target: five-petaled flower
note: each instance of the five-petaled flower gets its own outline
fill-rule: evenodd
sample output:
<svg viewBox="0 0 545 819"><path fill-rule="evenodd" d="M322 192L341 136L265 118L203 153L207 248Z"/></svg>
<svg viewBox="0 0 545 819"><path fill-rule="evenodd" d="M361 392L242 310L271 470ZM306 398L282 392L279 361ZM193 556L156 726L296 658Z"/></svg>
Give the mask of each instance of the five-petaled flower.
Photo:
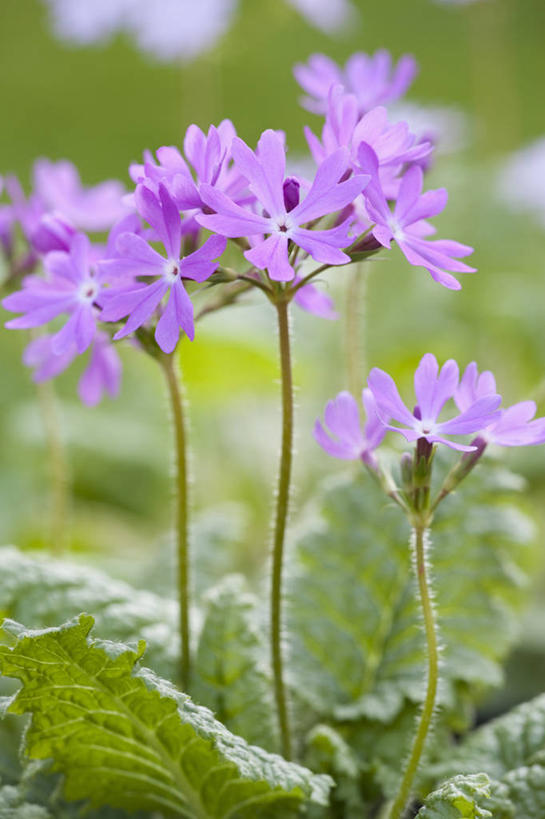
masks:
<svg viewBox="0 0 545 819"><path fill-rule="evenodd" d="M244 253L246 259L258 269L267 270L271 279L278 281L290 281L297 275L289 256L290 245L299 246L318 262L332 265L347 264L351 258L341 250L351 244L348 232L349 220L329 229L310 229L309 224L327 215L336 213L352 202L362 191L369 180L369 176L363 174L345 178L349 169L349 156L346 149L340 149L328 157L319 167L311 187L304 199L299 202L299 186L293 184L293 179L285 176L286 166L285 150L282 138L274 131L268 130L260 137L256 154L238 137L233 140L232 151L236 166L246 179L261 209L260 213L240 206L219 190L203 183L200 192L203 200L214 213L196 217L200 224L209 229L230 238L245 237L258 237L251 248Z"/></svg>
<svg viewBox="0 0 545 819"><path fill-rule="evenodd" d="M442 212L447 202L447 191L443 189L431 190L423 193L423 173L421 168L415 165L409 168L402 179L393 212L390 208L380 185L378 174L378 160L374 151L368 144L362 143L358 150L360 166L363 171L371 174L372 179L365 191L366 206L370 218L374 223L372 234L382 246L389 248L392 240L396 242L410 264L424 267L437 282L450 289L461 289L461 284L448 271L459 273L472 273L476 270L457 259L473 253L473 248L451 240L429 240L425 238L436 231L426 220Z"/></svg>
<svg viewBox="0 0 545 819"><path fill-rule="evenodd" d="M496 394L488 394L473 401L458 415L446 421L439 421L439 417L447 401L454 396L458 387L459 371L457 363L452 359L447 361L440 371L435 356L428 353L422 359L415 372L414 385L417 403L412 413L401 399L395 383L389 374L378 368L373 368L369 374L368 385L376 401L377 413L386 428L400 433L410 442L424 437L429 443L441 443L451 448L463 451L474 451L476 446L461 444L444 436L472 434L478 432L500 418L498 408L502 397ZM393 426L390 422L390 418L404 425L404 427Z"/></svg>
<svg viewBox="0 0 545 819"><path fill-rule="evenodd" d="M51 349L57 355L64 355L73 345L79 355L90 346L95 334L101 294L103 293L103 275L92 263L90 242L84 234L76 234L72 241L69 252L54 251L47 254L44 263L49 278L41 278L35 275L26 277L23 282L23 289L6 297L2 303L7 310L24 314L7 322L6 327L12 329L28 329L46 324L58 316L68 314L69 318L65 325L51 338Z"/></svg>
<svg viewBox="0 0 545 819"><path fill-rule="evenodd" d="M115 340L134 332L151 318L167 294L169 298L159 317L155 331L155 340L164 352L171 353L176 347L181 329L192 341L194 337L193 305L184 285L184 279L202 283L213 274L218 264L217 259L224 252L226 241L222 236L212 236L195 252L181 258L182 234L180 214L165 186L160 182L157 195L143 184L137 187L135 201L140 215L153 229L165 248L166 258L150 246L142 236L129 232L119 235L116 242L117 257L99 262L98 266L103 276L116 284L104 292L101 319L108 322L117 321L128 316L127 323L114 335ZM141 283L139 277L155 277L151 284Z"/></svg>
<svg viewBox="0 0 545 819"><path fill-rule="evenodd" d="M545 418L534 419L536 411L536 403L529 399L500 410L499 418L477 432L483 444L491 443L507 447L545 444ZM472 361L466 369L454 396L455 403L463 413L470 405L481 398L488 396L496 392L496 385L494 375L489 371L485 371L479 374L476 363Z"/></svg>
<svg viewBox="0 0 545 819"><path fill-rule="evenodd" d="M366 422L362 430L358 404L354 397L347 391L343 391L334 399L327 403L324 413L324 419L328 430L324 429L319 419L315 421L314 436L319 445L330 455L345 460L353 460L360 459L370 467L376 470L377 464L373 451L380 445L387 431L383 422L377 414L374 396L369 389L364 389L362 393L362 400L366 414Z"/></svg>

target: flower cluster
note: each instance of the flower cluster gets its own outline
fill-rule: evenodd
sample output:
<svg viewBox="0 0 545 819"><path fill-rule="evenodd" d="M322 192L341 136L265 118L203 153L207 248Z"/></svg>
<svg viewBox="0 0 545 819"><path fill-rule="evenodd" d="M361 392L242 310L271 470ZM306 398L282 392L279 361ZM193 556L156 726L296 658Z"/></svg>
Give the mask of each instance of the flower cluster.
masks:
<svg viewBox="0 0 545 819"><path fill-rule="evenodd" d="M129 167L134 190L128 193L119 182L110 181L85 189L72 163L39 160L34 167L33 189L28 198L13 176L4 181L9 201L0 206L0 241L11 263L11 285L25 272L20 288L3 299L4 308L19 315L6 323L8 328L29 329L57 323L44 337L33 341L24 358L38 380L56 375L91 347L92 378L84 375L80 392L84 400L92 404L103 391L114 395L120 368L110 341L130 336L147 345L153 337L161 353L173 353L182 333L192 341L195 334L194 300L204 284L225 287L225 303L231 303L243 291L260 287L272 302L294 300L302 308L328 319L336 317L332 300L311 281L324 269L346 264L396 242L411 264L425 267L436 281L452 289L461 286L452 274L474 270L458 260L472 249L453 241L427 239L434 229L427 220L441 211L447 202L445 190L422 192L423 173L434 145L412 133L406 122L391 122L384 106L404 93L417 70L413 58L403 57L395 67L386 51L370 56L356 54L343 70L319 54L296 68L296 75L325 117L320 139L306 128L307 141L316 167L310 177L289 170L284 133L264 130L254 150L241 139L229 119L205 132L193 124L186 131L182 149L164 145ZM243 254L237 271L221 266L220 259L230 239L234 253ZM19 258L14 249L17 224L25 238L25 255ZM105 245L89 236L110 230Z"/></svg>
<svg viewBox="0 0 545 819"><path fill-rule="evenodd" d="M342 392L326 406L325 419L328 431L317 420L315 428L315 438L326 452L335 457L354 460L359 459L376 470L377 466L374 450L379 446L388 430L397 432L410 442L423 440L430 444L441 443L450 448L464 452L481 454L489 443L505 446L539 445L545 442L545 418L533 419L536 412L535 401L524 401L507 408L500 408L501 396L497 394L494 376L488 370L479 375L475 362L470 363L460 380L458 364L453 360L448 360L440 370L435 356L428 353L422 359L414 374L415 405L412 411L405 405L391 376L379 368L373 368L369 375L367 388L363 392L363 403L367 418L365 426L361 427L357 402L348 392ZM459 412L446 420L438 420L449 400L455 404ZM469 444L460 443L456 438L469 435L475 436Z"/></svg>

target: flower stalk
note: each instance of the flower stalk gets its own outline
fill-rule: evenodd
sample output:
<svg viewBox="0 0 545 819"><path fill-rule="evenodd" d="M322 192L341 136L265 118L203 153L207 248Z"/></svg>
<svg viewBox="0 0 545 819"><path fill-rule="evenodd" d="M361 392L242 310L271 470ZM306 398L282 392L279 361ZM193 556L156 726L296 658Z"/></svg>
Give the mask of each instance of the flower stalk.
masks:
<svg viewBox="0 0 545 819"><path fill-rule="evenodd" d="M59 553L65 550L67 543L68 496L70 483L68 463L60 427L58 407L54 387L50 380L36 383L38 399L45 433L49 459L50 483L51 490L50 527L49 536L52 552Z"/></svg>
<svg viewBox="0 0 545 819"><path fill-rule="evenodd" d="M434 610L426 552L429 546L429 530L424 521L420 520L414 524L411 536L411 546L415 571L417 576L419 597L424 624L427 650L427 689L417 730L398 793L390 811L389 819L398 819L402 816L410 796L412 787L426 743L433 717L437 692L439 672L439 651L436 618Z"/></svg>
<svg viewBox="0 0 545 819"><path fill-rule="evenodd" d="M175 438L176 456L175 494L176 514L177 576L179 603L179 627L181 648L180 671L180 683L183 691L188 692L191 678L190 601L189 529L188 524L188 478L186 432L184 404L179 372L174 355L163 354L160 360L166 380L171 408Z"/></svg>
<svg viewBox="0 0 545 819"><path fill-rule="evenodd" d="M282 753L286 759L290 759L292 751L287 699L284 679L282 645L282 594L284 547L289 504L293 449L293 417L294 413L292 365L290 345L289 304L286 299L280 299L274 304L277 311L281 378L282 416L282 439L273 533L270 616L271 659L273 672L274 692L279 728Z"/></svg>

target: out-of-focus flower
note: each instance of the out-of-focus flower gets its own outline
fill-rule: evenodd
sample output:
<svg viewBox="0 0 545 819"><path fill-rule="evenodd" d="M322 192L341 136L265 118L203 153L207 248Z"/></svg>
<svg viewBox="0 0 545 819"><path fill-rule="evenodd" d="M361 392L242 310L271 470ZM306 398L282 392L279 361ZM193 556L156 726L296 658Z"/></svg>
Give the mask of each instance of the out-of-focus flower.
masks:
<svg viewBox="0 0 545 819"><path fill-rule="evenodd" d="M446 205L448 196L445 188L423 192L423 171L417 166L412 166L403 176L393 212L390 209L380 185L378 174L378 160L371 147L362 142L359 149L360 168L373 176L365 192L366 206L370 219L375 223L372 232L377 241L387 249L394 239L410 264L424 267L437 282L450 289L461 289L461 284L448 271L460 273L472 273L476 270L457 260L473 253L473 248L451 240L437 240L431 241L425 238L436 231L425 220L442 212Z"/></svg>
<svg viewBox="0 0 545 819"><path fill-rule="evenodd" d="M131 164L130 175L134 182L144 184L157 192L159 183L163 183L179 209L184 211L201 210L204 204L199 191L202 183L212 185L233 198L246 186L246 181L232 164L231 147L237 132L230 120L224 120L216 127L211 125L206 136L197 125L190 125L186 132L184 143L184 150L188 163L175 146L163 146L156 151L157 162L153 161L153 156L147 151L144 157L144 164ZM195 176L192 175L188 162L194 170Z"/></svg>
<svg viewBox="0 0 545 819"><path fill-rule="evenodd" d="M345 460L353 460L360 459L372 468L376 468L376 460L373 453L382 441L387 431L384 424L377 415L375 399L370 389L363 389L362 399L366 414L366 423L362 430L358 404L352 395L346 391L339 393L335 399L327 403L324 413L324 418L327 430L322 425L319 419L315 422L314 436L319 445L330 455Z"/></svg>
<svg viewBox="0 0 545 819"><path fill-rule="evenodd" d="M238 7L238 0L133 0L45 0L51 14L54 31L61 39L81 45L86 45L107 40L118 33L124 32L134 39L140 49L158 60L166 62L176 60L189 61L214 45L232 24ZM355 9L349 0L286 0L312 24L327 32L334 32L342 28L354 17Z"/></svg>
<svg viewBox="0 0 545 819"><path fill-rule="evenodd" d="M168 293L169 297L155 328L155 339L163 352L170 353L175 349L181 329L192 340L194 336L193 305L184 287L184 280L202 282L209 278L217 268L217 258L224 252L226 241L222 236L212 236L197 251L181 258L182 235L180 213L162 182L157 195L142 184L137 187L135 199L140 215L153 229L165 248L166 258L153 249L141 236L134 233L123 233L116 240L117 256L98 263L101 274L111 282L119 282L103 293L101 318L105 321L118 321L126 316L130 317L124 327L115 334L114 339L125 337L136 330L149 320ZM152 284L142 284L136 277L156 277Z"/></svg>
<svg viewBox="0 0 545 819"><path fill-rule="evenodd" d="M79 230L93 232L100 232L108 229L127 212L122 200L125 192L124 186L116 180L109 180L87 188L83 186L76 166L71 162L64 160L53 162L47 159L38 159L34 166L34 192L46 211L59 213Z"/></svg>
<svg viewBox="0 0 545 819"><path fill-rule="evenodd" d="M378 368L372 368L368 380L368 385L376 401L377 413L386 428L400 433L410 442L424 437L429 443L442 443L451 448L466 452L475 450L476 446L465 446L444 436L463 435L479 432L501 417L497 410L502 397L493 393L477 399L458 415L447 421L439 422L438 418L447 401L455 395L458 386L459 372L457 363L453 360L446 361L440 372L435 356L428 353L422 359L415 373L414 384L417 403L413 412L408 409L401 399L394 381L387 373ZM405 427L397 427L390 424L390 418L403 424Z"/></svg>
<svg viewBox="0 0 545 819"><path fill-rule="evenodd" d="M90 359L79 381L78 392L81 401L91 407L100 402L104 394L108 394L111 398L116 398L120 387L122 366L121 361L107 333L100 331L95 334L90 350ZM59 355L54 352L53 335L47 334L33 339L27 346L23 354L23 363L33 369L32 379L37 382L48 380L57 376L69 366L77 356L78 352L74 344Z"/></svg>
<svg viewBox="0 0 545 819"><path fill-rule="evenodd" d="M308 95L301 102L309 110L315 113L323 113L327 111L328 97L332 85L341 84L347 92L354 95L357 101L358 112L360 116L378 105L385 105L394 101L404 95L417 74L417 64L412 56L406 54L393 66L391 54L385 50L380 50L372 55L359 52L351 56L343 69L327 56L320 54L312 55L306 63L297 64L294 69L294 75L299 84Z"/></svg>
<svg viewBox="0 0 545 819"><path fill-rule="evenodd" d="M342 85L333 85L330 89L325 123L322 130L321 142L307 126L305 133L310 150L314 159L318 164L340 147L345 147L349 150L354 168L357 168L359 146L363 141L372 147L377 157L381 179L381 186L389 196L394 197L400 182L394 180L404 164L409 164L426 158L433 149L432 143L425 141L418 142L416 136L410 132L408 124L404 122L389 123L387 110L380 105L360 117L355 96L345 93Z"/></svg>
<svg viewBox="0 0 545 819"><path fill-rule="evenodd" d="M545 443L545 418L534 419L537 408L535 402L530 400L517 403L506 409L501 409L499 418L489 425L478 430L479 438L485 444L492 443L506 447L516 446L537 445ZM476 363L472 361L466 369L454 396L455 403L462 412L478 399L488 396L496 392L496 383L493 374L489 371L485 371L479 374Z"/></svg>
<svg viewBox="0 0 545 819"><path fill-rule="evenodd" d="M342 180L349 166L349 157L346 149L341 149L330 156L319 166L314 180L305 198L298 203L298 189L291 178L285 178L285 148L282 140L276 132L268 130L260 137L256 154L239 138L235 138L232 148L233 156L238 169L248 181L250 189L262 209L262 214L241 207L211 185L201 185L201 197L214 213L196 217L200 224L229 238L267 236L244 253L248 261L259 269L268 270L271 279L278 281L291 281L295 276L295 270L289 259L288 248L289 241L305 250L316 261L333 265L348 263L349 257L340 249L350 244L347 223L325 230L314 230L303 227L314 220L341 210L359 194L368 182L369 176L359 175Z"/></svg>
<svg viewBox="0 0 545 819"><path fill-rule="evenodd" d="M505 163L498 176L497 188L500 198L511 210L530 213L541 225L545 226L545 136L513 154Z"/></svg>
<svg viewBox="0 0 545 819"><path fill-rule="evenodd" d="M23 282L23 289L8 296L3 300L3 306L10 311L24 314L7 322L6 327L12 329L26 329L41 326L63 314L69 314L68 322L51 338L52 351L57 355L62 355L74 346L79 355L89 347L95 335L99 301L103 283L102 277L91 264L91 247L88 238L82 234L77 234L72 241L69 253L55 250L46 256L45 265L48 278L44 279L37 276L28 276Z"/></svg>

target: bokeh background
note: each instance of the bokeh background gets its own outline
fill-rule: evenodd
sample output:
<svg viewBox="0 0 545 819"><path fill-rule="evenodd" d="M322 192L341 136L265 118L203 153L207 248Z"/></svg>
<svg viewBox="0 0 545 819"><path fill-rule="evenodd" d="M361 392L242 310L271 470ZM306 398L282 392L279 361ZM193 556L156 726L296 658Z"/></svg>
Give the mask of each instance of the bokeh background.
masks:
<svg viewBox="0 0 545 819"><path fill-rule="evenodd" d="M128 183L127 168L147 148L180 143L186 127L194 121L202 127L231 117L240 135L252 144L264 128L284 128L293 161L305 157L304 124L320 125L298 105L300 92L292 76L292 65L318 50L343 62L354 50L390 49L395 57L412 52L420 64L420 73L407 97L417 130L429 123L444 138L428 184L449 188L450 206L436 221L440 235L474 245L477 275L464 277L462 292L444 291L423 270L410 267L395 249L370 265L367 296L361 319L368 366L381 365L408 387L412 370L424 351L493 369L507 404L534 396L545 413L545 159L537 170L522 158L512 171L518 152L545 136L543 89L545 74L545 5L542 0L481 0L464 4L413 0L354 1L359 17L335 37L318 30L284 0L242 0L228 31L211 49L190 61L161 62L141 53L128 37L118 36L104 44L82 47L60 42L53 36L46 7L38 0L0 0L0 173L15 172L26 185L36 156L74 160L87 185L112 176ZM194 344L182 344L181 358L191 410L194 509L237 529L231 566L256 577L267 553L272 481L276 471L279 419L275 324L267 306L255 300L203 321ZM68 549L80 560L104 566L113 573L144 586L165 547L171 520L170 477L172 461L168 412L157 367L128 345L122 351L125 368L121 397L93 409L81 407L76 395L77 373L70 371L55 382L58 414L70 469L71 499ZM44 434L43 402L21 361L25 335L0 329L0 542L14 542L24 548L48 546L51 462ZM310 428L327 400L346 385L344 322L329 322L293 311L298 395L295 517L323 476L347 467L326 457L315 445ZM507 464L527 477L542 536L545 483L545 454L538 448L504 453ZM522 685L535 685L545 669L537 614L526 629L530 676ZM328 273L326 285L343 315L347 269Z"/></svg>

